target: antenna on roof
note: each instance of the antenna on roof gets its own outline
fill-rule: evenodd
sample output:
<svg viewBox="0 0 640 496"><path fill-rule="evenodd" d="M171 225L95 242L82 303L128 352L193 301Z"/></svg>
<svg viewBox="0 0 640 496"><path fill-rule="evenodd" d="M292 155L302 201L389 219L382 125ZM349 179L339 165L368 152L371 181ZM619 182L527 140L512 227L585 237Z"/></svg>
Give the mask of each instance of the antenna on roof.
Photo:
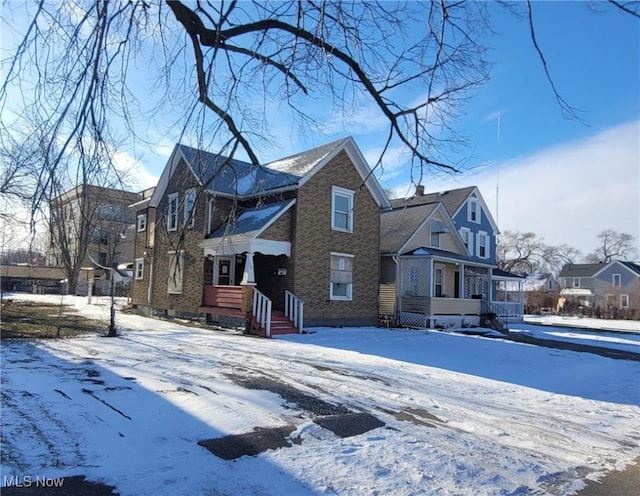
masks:
<svg viewBox="0 0 640 496"><path fill-rule="evenodd" d="M500 174L499 157L496 161L496 221L499 230L499 182ZM497 147L499 150L500 140L501 116L500 112L497 117Z"/></svg>

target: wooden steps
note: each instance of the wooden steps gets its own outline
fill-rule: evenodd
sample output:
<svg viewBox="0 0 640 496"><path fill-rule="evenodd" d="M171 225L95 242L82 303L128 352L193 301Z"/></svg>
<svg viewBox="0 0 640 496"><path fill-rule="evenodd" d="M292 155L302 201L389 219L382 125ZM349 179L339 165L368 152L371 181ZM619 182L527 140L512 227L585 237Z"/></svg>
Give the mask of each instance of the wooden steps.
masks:
<svg viewBox="0 0 640 496"><path fill-rule="evenodd" d="M271 314L271 336L287 334L297 334L299 331L285 315L284 312L275 310ZM266 337L265 330L259 326L259 324L253 319L251 327L251 334Z"/></svg>

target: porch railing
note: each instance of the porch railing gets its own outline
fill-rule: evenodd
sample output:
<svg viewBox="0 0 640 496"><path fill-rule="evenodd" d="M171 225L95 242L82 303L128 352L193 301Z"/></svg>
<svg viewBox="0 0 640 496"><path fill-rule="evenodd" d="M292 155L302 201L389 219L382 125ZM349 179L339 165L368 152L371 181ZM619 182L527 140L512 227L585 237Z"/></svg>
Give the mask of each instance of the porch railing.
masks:
<svg viewBox="0 0 640 496"><path fill-rule="evenodd" d="M301 333L303 329L304 307L304 302L299 298L289 291L285 289L285 315L297 328L299 333Z"/></svg>
<svg viewBox="0 0 640 496"><path fill-rule="evenodd" d="M507 323L518 322L522 322L523 312L523 306L521 302L497 302L492 302L492 307L494 312L502 321Z"/></svg>
<svg viewBox="0 0 640 496"><path fill-rule="evenodd" d="M252 314L254 318L263 330L264 330L266 337L271 337L271 329L272 301L256 288L253 289L253 301Z"/></svg>

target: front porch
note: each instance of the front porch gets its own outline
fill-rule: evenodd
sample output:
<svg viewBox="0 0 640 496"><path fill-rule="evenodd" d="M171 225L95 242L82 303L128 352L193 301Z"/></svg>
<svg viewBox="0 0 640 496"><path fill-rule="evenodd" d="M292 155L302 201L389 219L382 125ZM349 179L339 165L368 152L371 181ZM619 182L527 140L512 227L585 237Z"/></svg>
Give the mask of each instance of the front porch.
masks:
<svg viewBox="0 0 640 496"><path fill-rule="evenodd" d="M504 274L494 280L491 266L479 264L453 253L449 256L417 255L415 252L409 255L399 256L397 267L396 316L398 324L410 327L427 328L468 327L480 325L482 321L497 321L502 324L522 321L522 294L519 282Z"/></svg>

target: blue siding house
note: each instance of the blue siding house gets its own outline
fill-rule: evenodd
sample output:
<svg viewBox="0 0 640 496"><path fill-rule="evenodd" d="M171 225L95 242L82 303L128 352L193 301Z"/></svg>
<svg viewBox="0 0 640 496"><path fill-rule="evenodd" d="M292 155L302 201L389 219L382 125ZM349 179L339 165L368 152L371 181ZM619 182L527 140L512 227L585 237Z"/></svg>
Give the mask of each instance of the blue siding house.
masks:
<svg viewBox="0 0 640 496"><path fill-rule="evenodd" d="M522 278L496 269L496 248L497 226L477 186L429 194L425 194L423 186L418 186L414 197L391 200L392 209L381 215L381 305L387 313L392 311L398 324L416 327L440 327L478 325L484 316L498 316L503 323L522 321ZM392 305L389 298L395 298Z"/></svg>

